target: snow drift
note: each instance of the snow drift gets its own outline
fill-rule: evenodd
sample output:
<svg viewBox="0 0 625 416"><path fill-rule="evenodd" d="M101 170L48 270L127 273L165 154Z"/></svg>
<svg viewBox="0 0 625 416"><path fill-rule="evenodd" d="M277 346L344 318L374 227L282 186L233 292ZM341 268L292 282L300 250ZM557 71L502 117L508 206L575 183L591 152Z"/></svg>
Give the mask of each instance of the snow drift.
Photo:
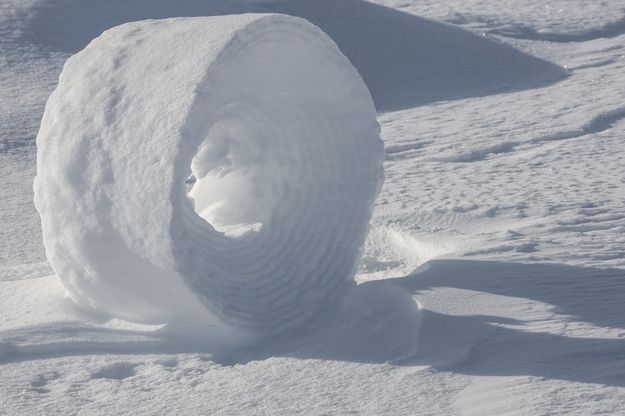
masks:
<svg viewBox="0 0 625 416"><path fill-rule="evenodd" d="M321 30L300 18L271 14L166 19L130 23L108 30L67 61L57 87L47 103L37 141L37 176L34 183L36 207L41 217L47 257L73 299L81 305L131 320L146 322L166 322L181 318L210 325L270 333L298 326L341 297L352 284L355 265L368 228L373 203L382 181L383 150L373 102L360 76L335 45Z"/></svg>

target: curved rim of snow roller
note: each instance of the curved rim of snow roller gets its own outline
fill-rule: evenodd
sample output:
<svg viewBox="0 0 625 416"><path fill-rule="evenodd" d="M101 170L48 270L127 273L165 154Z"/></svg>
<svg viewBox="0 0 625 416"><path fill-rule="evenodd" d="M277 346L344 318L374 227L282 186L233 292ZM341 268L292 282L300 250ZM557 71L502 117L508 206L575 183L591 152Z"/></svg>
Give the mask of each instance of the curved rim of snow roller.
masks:
<svg viewBox="0 0 625 416"><path fill-rule="evenodd" d="M374 105L362 78L322 30L300 18L273 14L240 15L156 20L129 23L106 31L66 63L55 91L49 98L38 137L37 176L34 183L36 207L41 217L47 257L75 302L131 321L166 322L182 319L200 324L267 332L289 330L313 318L342 296L353 281L354 269L367 232L374 201L383 180L383 151Z"/></svg>

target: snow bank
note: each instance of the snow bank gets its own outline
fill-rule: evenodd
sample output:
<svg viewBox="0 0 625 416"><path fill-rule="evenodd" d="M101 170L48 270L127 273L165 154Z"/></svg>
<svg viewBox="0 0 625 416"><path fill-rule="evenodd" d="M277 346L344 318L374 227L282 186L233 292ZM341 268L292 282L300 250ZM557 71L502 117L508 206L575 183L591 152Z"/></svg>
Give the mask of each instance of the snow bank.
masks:
<svg viewBox="0 0 625 416"><path fill-rule="evenodd" d="M72 297L78 304L133 321L166 322L181 318L207 325L245 329L264 333L290 329L310 319L344 294L352 284L356 260L366 235L373 203L382 181L383 150L373 102L360 76L325 33L303 19L273 14L168 19L128 23L107 31L66 62L56 90L49 98L37 140L37 176L34 182L36 207L41 217L47 257Z"/></svg>

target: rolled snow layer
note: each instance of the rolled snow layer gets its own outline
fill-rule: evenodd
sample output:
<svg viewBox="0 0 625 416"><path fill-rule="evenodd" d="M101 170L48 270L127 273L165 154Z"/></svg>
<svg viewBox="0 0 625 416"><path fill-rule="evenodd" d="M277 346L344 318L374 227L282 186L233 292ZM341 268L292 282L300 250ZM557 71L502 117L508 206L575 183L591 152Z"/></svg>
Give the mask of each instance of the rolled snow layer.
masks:
<svg viewBox="0 0 625 416"><path fill-rule="evenodd" d="M181 317L214 325L272 332L292 328L306 321L340 297L352 282L360 248L365 238L374 200L382 181L383 150L373 102L360 76L331 40L321 30L302 19L280 15L245 15L169 19L128 23L107 31L66 62L58 86L48 101L38 137L37 174L34 185L36 207L40 214L48 259L76 303L134 321L161 322Z"/></svg>

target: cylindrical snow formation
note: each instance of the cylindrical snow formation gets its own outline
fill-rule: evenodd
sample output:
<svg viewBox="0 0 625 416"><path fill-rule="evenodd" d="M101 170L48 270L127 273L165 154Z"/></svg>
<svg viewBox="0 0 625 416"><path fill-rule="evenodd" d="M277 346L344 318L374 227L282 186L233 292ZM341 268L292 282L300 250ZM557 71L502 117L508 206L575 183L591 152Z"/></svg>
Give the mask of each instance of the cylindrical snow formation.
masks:
<svg viewBox="0 0 625 416"><path fill-rule="evenodd" d="M353 282L354 270L367 231L374 201L383 179L383 151L374 105L362 78L327 35L303 19L273 14L242 15L154 20L130 23L108 30L65 63L58 86L47 103L37 141L37 176L34 184L36 209L40 212L47 257L73 299L81 305L134 321L159 323L182 317L212 325L266 332L291 329L307 321L338 299Z"/></svg>

